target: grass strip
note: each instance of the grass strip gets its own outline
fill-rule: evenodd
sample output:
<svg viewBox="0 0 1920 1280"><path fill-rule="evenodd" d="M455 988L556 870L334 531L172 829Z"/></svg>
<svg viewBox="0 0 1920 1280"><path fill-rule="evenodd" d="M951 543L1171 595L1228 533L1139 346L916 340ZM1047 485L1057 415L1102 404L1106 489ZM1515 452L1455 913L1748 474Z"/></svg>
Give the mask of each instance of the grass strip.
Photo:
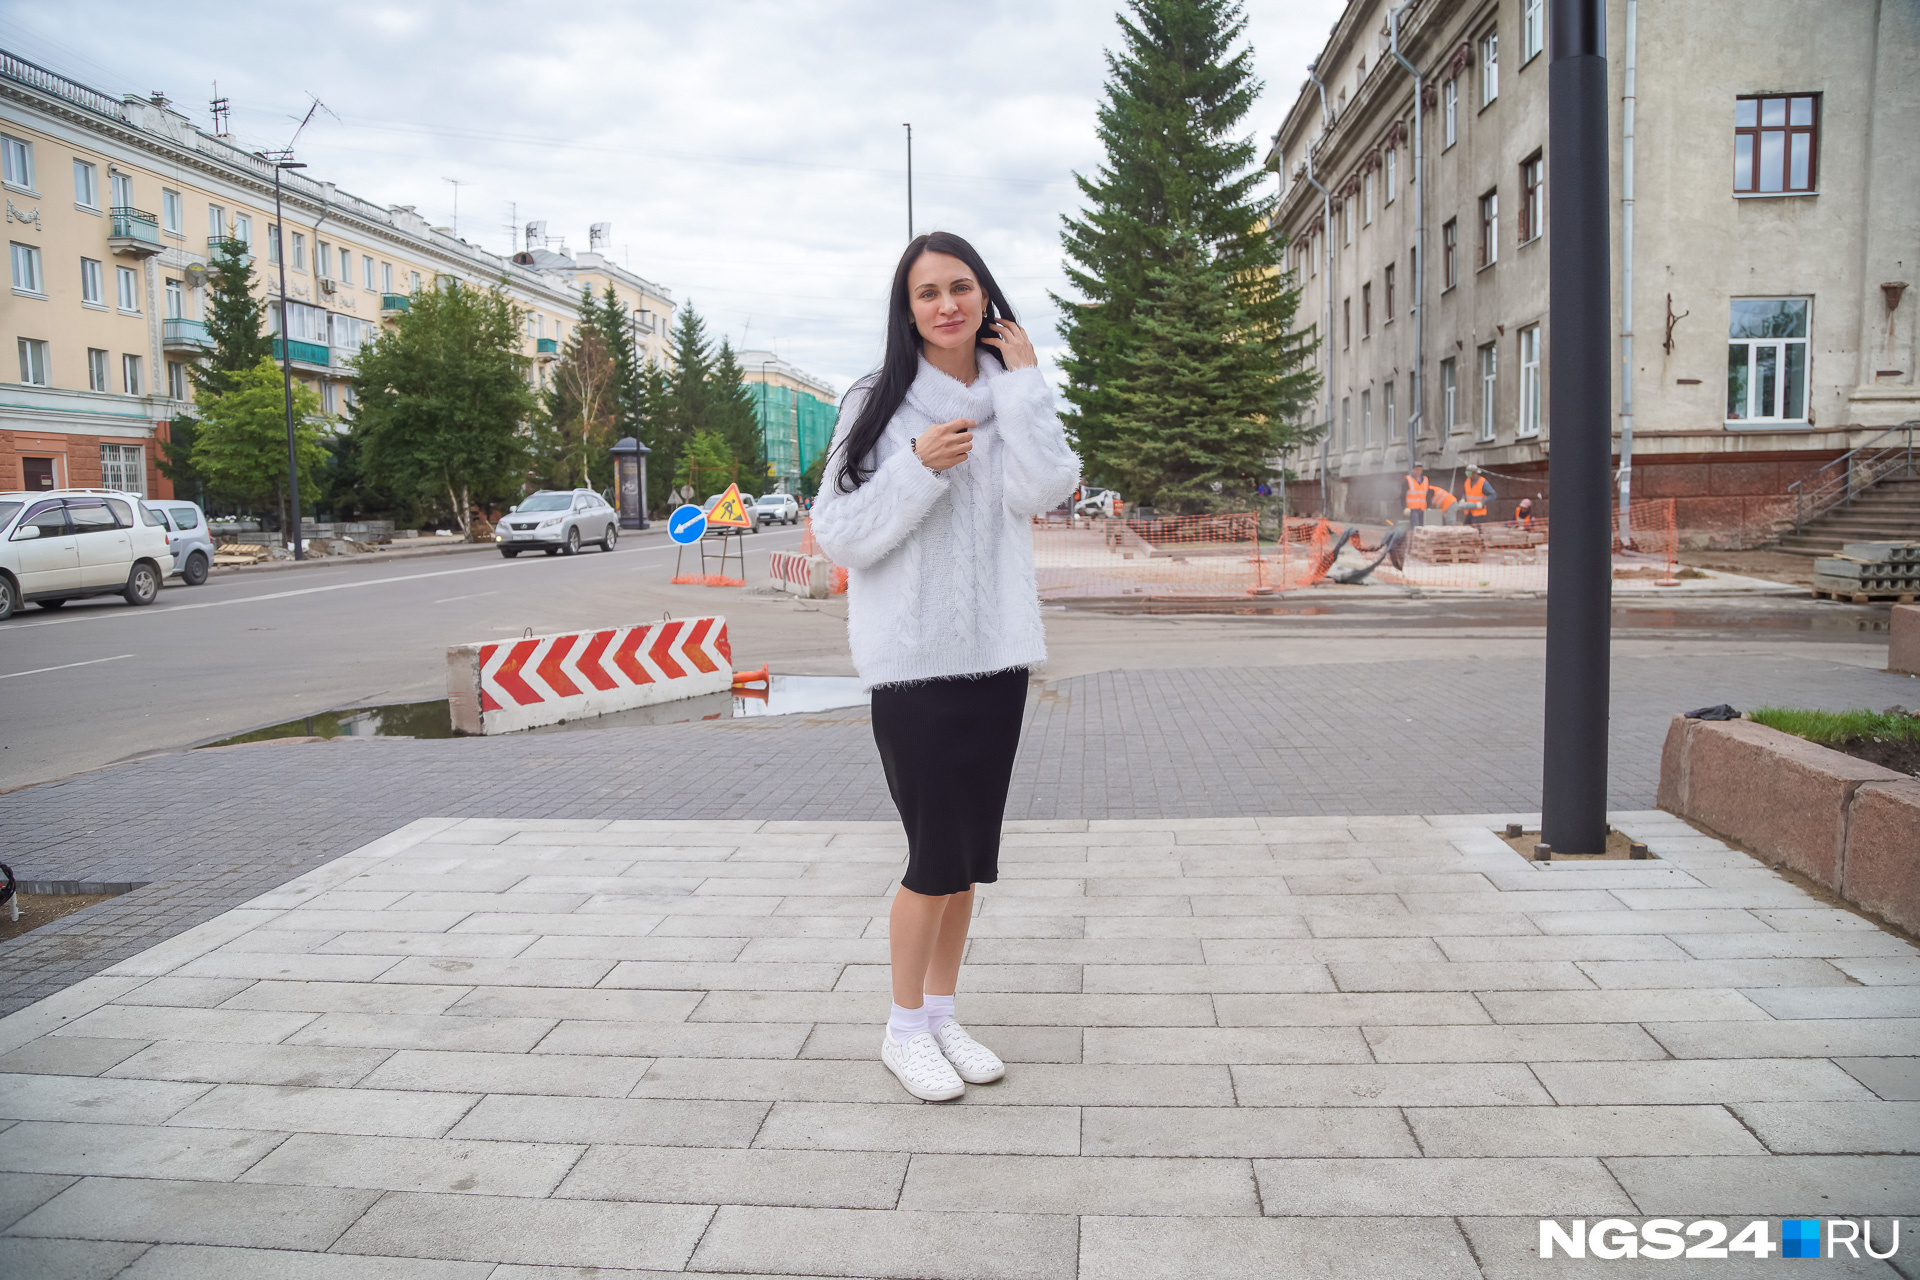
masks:
<svg viewBox="0 0 1920 1280"><path fill-rule="evenodd" d="M1840 712L1778 707L1762 707L1749 712L1753 721L1822 745L1832 746L1862 740L1887 740L1920 742L1920 716L1890 715L1862 709Z"/></svg>

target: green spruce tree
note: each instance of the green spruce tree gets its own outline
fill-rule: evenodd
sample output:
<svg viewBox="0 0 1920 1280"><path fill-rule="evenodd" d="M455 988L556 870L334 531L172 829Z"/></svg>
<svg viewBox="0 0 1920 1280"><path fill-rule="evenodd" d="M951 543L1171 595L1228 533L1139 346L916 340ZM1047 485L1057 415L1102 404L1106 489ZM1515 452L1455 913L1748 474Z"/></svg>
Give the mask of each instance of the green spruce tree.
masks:
<svg viewBox="0 0 1920 1280"><path fill-rule="evenodd" d="M214 349L203 359L186 365L197 411L203 412L273 352L272 339L265 330L265 303L253 293L252 270L244 242L222 238L209 262L205 322ZM201 424L194 413L183 413L170 424L168 440L163 443L157 465L179 495L220 506L241 496L224 490L192 461Z"/></svg>
<svg viewBox="0 0 1920 1280"><path fill-rule="evenodd" d="M1168 405L1145 406L1138 399L1150 391L1139 371L1148 365L1164 369L1190 357L1194 336L1185 330L1208 315L1232 325L1209 330L1205 336L1221 346L1273 348L1265 360L1248 354L1228 359L1209 376L1228 380L1219 389L1235 417L1281 419L1312 387L1294 376L1308 348L1293 325L1298 293L1282 286L1283 240L1267 228L1252 138L1235 134L1261 91L1241 36L1247 23L1238 0L1130 0L1121 17L1122 49L1108 55L1109 76L1097 126L1107 160L1093 176L1075 175L1089 207L1083 217L1065 219L1063 243L1078 299L1056 298L1064 313L1067 419L1090 479L1113 485L1142 485L1147 459L1178 456L1181 448L1123 439L1126 431L1169 428ZM1172 491L1186 495L1192 476L1179 471L1166 475ZM1287 442L1277 426L1269 442L1276 449ZM1155 341L1173 345L1150 355L1144 347ZM1155 312L1150 329L1142 312L1151 299Z"/></svg>
<svg viewBox="0 0 1920 1280"><path fill-rule="evenodd" d="M588 317L601 334L613 366L614 412L614 439L630 436L638 438L645 415L645 388L641 358L634 337L631 316L609 284L596 304L589 296L583 299L582 316Z"/></svg>
<svg viewBox="0 0 1920 1280"><path fill-rule="evenodd" d="M672 367L643 380L648 420L651 431L650 483L657 491L657 507L668 504L668 491L678 487L674 480L681 470L681 459L697 432L713 428L711 384L714 355L704 322L690 302L676 313L672 334ZM695 503L706 495L693 495Z"/></svg>
<svg viewBox="0 0 1920 1280"><path fill-rule="evenodd" d="M743 484L755 494L768 487L768 454L765 437L753 393L746 384L729 341L723 337L713 368L711 380L712 427L726 440L729 451L738 462Z"/></svg>

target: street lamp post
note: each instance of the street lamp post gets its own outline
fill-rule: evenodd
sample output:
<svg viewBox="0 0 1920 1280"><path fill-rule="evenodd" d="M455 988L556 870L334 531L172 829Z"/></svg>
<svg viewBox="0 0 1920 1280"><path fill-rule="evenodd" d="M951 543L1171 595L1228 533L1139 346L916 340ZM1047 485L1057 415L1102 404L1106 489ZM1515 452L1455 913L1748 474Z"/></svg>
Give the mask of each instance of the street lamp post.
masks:
<svg viewBox="0 0 1920 1280"><path fill-rule="evenodd" d="M288 322L286 248L282 203L282 170L306 168L305 164L284 156L273 158L264 157L273 165L274 175L275 222L273 232L273 243L279 267L279 326L282 352L283 390L289 466L289 492L293 553L296 560L304 560L299 491L297 453L291 383L291 340Z"/></svg>
<svg viewBox="0 0 1920 1280"><path fill-rule="evenodd" d="M1553 434L1549 478L1552 506L1549 550L1542 839L1555 853L1594 854L1605 852L1609 694L1610 594L1611 339L1609 246L1609 167L1604 0L1553 0L1550 13L1549 144L1557 178L1550 191L1550 415Z"/></svg>

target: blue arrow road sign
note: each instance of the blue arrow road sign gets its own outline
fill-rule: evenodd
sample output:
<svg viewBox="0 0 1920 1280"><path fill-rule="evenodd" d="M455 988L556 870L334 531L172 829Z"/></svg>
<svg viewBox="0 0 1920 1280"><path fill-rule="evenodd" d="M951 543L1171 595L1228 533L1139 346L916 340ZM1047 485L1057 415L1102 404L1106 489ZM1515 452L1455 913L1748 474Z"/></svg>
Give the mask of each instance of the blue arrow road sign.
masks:
<svg viewBox="0 0 1920 1280"><path fill-rule="evenodd" d="M668 525L670 538L677 543L685 545L695 543L704 535L707 525L707 517L700 507L690 504L686 504L676 509L670 516Z"/></svg>

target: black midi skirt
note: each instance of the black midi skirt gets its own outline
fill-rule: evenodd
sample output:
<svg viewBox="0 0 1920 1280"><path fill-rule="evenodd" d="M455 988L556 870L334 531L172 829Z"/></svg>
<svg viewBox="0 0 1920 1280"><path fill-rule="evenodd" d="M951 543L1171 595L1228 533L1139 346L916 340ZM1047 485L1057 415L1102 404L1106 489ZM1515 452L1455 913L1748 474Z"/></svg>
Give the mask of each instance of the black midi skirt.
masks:
<svg viewBox="0 0 1920 1280"><path fill-rule="evenodd" d="M871 698L871 721L885 776L908 837L909 855L903 886L914 893L935 896L964 892L974 884L995 882L1003 814L1019 740L1028 681L1025 668L978 676L962 676L874 688Z"/></svg>

